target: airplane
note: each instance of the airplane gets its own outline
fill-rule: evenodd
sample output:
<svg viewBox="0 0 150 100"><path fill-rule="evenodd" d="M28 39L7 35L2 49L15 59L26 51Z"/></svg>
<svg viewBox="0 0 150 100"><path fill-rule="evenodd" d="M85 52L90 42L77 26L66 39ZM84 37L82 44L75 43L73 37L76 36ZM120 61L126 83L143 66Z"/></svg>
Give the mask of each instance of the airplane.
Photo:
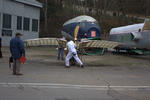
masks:
<svg viewBox="0 0 150 100"><path fill-rule="evenodd" d="M61 30L62 37L69 38L73 40L74 40L78 50L79 50L85 51L85 49L88 50L90 49L95 50L94 52L98 50L99 54L103 54L104 50L103 48L114 48L121 44L121 43L109 41L103 40L100 39L101 29L96 20L96 19L93 18L89 16L83 15L76 17L67 21L63 24L62 31ZM58 38L40 38L36 39L33 39L25 40L25 43L27 47L32 46L52 45L56 46L58 45L62 45L65 49L66 45L66 41L62 40L61 40ZM87 41L82 41L83 38L83 40L85 39Z"/></svg>
<svg viewBox="0 0 150 100"><path fill-rule="evenodd" d="M61 30L62 36L63 36L67 38L69 38L73 40L74 40L74 32L75 28L78 28L77 40L79 40L83 38L88 38L86 39L93 38L100 38L101 30L100 26L99 26L97 21L93 18L89 16L81 15L83 16L79 16L69 20L64 23L63 25L62 32Z"/></svg>
<svg viewBox="0 0 150 100"><path fill-rule="evenodd" d="M130 53L144 54L144 52L150 54L150 20L148 19L146 19L144 23L130 25L114 28L113 27L110 31L109 40L111 41L123 43L125 45L123 45L116 47L116 49L118 52L123 51Z"/></svg>
<svg viewBox="0 0 150 100"><path fill-rule="evenodd" d="M61 30L62 37L69 38L75 41L75 43L77 47L77 49L80 53L79 57L82 59L82 57L85 53L86 50L91 49L96 49L101 50L101 53L99 54L96 53L96 55L100 55L104 54L104 52L105 48L110 49L115 49L119 48L119 50L124 47L125 48L130 47L133 49L126 49L129 50L135 50L135 48L142 47L149 49L150 47L149 43L146 43L150 41L150 31L149 33L150 28L150 24L149 20L145 21L146 22L138 25L133 25L131 28L127 27L123 29L129 32L120 31L119 29L115 29L115 28L110 31L110 40L101 40L101 29L97 21L93 18L89 16L83 15L84 16L79 16L75 18L71 19L63 24L62 31ZM36 39L25 40L24 42L27 47L34 46L56 46L60 45L65 48L66 48L66 45L67 41L63 40L62 40L59 38L38 38ZM118 37L124 40L125 41L120 41L118 38ZM87 41L82 41L82 39L84 39ZM136 29L134 32L133 29ZM134 26L135 28L132 27ZM142 32L137 32L140 31ZM127 40L129 39L130 41ZM137 27L138 26L140 27Z"/></svg>

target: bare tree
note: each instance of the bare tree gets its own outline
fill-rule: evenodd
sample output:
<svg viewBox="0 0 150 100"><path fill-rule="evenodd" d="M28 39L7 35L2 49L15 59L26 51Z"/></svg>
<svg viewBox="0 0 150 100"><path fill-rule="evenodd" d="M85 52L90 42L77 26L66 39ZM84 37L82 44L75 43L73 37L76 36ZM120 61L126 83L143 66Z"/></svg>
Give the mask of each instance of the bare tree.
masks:
<svg viewBox="0 0 150 100"><path fill-rule="evenodd" d="M45 19L45 24L44 29L47 34L48 31L48 26L47 13L47 8L48 10L47 6L48 8L48 4L47 0L45 0L44 9L44 19L45 17L44 21Z"/></svg>

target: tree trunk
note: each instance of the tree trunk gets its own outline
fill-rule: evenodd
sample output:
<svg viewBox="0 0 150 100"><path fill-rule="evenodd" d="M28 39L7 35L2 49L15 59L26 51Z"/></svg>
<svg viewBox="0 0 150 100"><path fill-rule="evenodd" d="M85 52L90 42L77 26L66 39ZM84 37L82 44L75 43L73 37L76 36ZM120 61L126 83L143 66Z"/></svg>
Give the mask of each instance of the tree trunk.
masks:
<svg viewBox="0 0 150 100"><path fill-rule="evenodd" d="M48 32L48 28L47 25L48 27L47 16L47 7L48 3L47 0L45 0L45 9L44 13L45 21L45 27L44 27L46 34Z"/></svg>

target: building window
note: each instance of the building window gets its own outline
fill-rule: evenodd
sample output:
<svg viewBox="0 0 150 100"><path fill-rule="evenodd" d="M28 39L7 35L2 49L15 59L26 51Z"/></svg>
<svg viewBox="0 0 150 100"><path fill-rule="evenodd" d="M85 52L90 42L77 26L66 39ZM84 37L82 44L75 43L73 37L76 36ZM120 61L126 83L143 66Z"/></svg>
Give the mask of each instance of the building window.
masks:
<svg viewBox="0 0 150 100"><path fill-rule="evenodd" d="M11 29L11 15L7 14L3 14L3 28Z"/></svg>
<svg viewBox="0 0 150 100"><path fill-rule="evenodd" d="M30 29L30 19L28 18L24 18L24 22L23 26L24 24L23 28L25 31L29 31Z"/></svg>
<svg viewBox="0 0 150 100"><path fill-rule="evenodd" d="M22 17L21 16L17 16L17 30L22 30Z"/></svg>
<svg viewBox="0 0 150 100"><path fill-rule="evenodd" d="M37 32L38 32L38 20L36 19L32 19L32 31Z"/></svg>
<svg viewBox="0 0 150 100"><path fill-rule="evenodd" d="M5 29L7 30L3 29L2 32L2 36L8 36L12 37L12 30L9 30Z"/></svg>

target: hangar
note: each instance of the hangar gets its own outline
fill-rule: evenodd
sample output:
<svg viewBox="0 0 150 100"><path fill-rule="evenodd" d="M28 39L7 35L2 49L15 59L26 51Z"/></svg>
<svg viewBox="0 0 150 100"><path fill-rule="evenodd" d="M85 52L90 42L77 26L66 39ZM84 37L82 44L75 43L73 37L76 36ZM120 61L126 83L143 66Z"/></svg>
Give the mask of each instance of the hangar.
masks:
<svg viewBox="0 0 150 100"><path fill-rule="evenodd" d="M40 13L40 8L42 8L42 4L35 0L0 0L0 36L2 39L2 45L5 46L9 46L9 42L12 37L14 37L16 32L19 32L23 34L22 40L29 39L37 38L39 37L39 33Z"/></svg>

